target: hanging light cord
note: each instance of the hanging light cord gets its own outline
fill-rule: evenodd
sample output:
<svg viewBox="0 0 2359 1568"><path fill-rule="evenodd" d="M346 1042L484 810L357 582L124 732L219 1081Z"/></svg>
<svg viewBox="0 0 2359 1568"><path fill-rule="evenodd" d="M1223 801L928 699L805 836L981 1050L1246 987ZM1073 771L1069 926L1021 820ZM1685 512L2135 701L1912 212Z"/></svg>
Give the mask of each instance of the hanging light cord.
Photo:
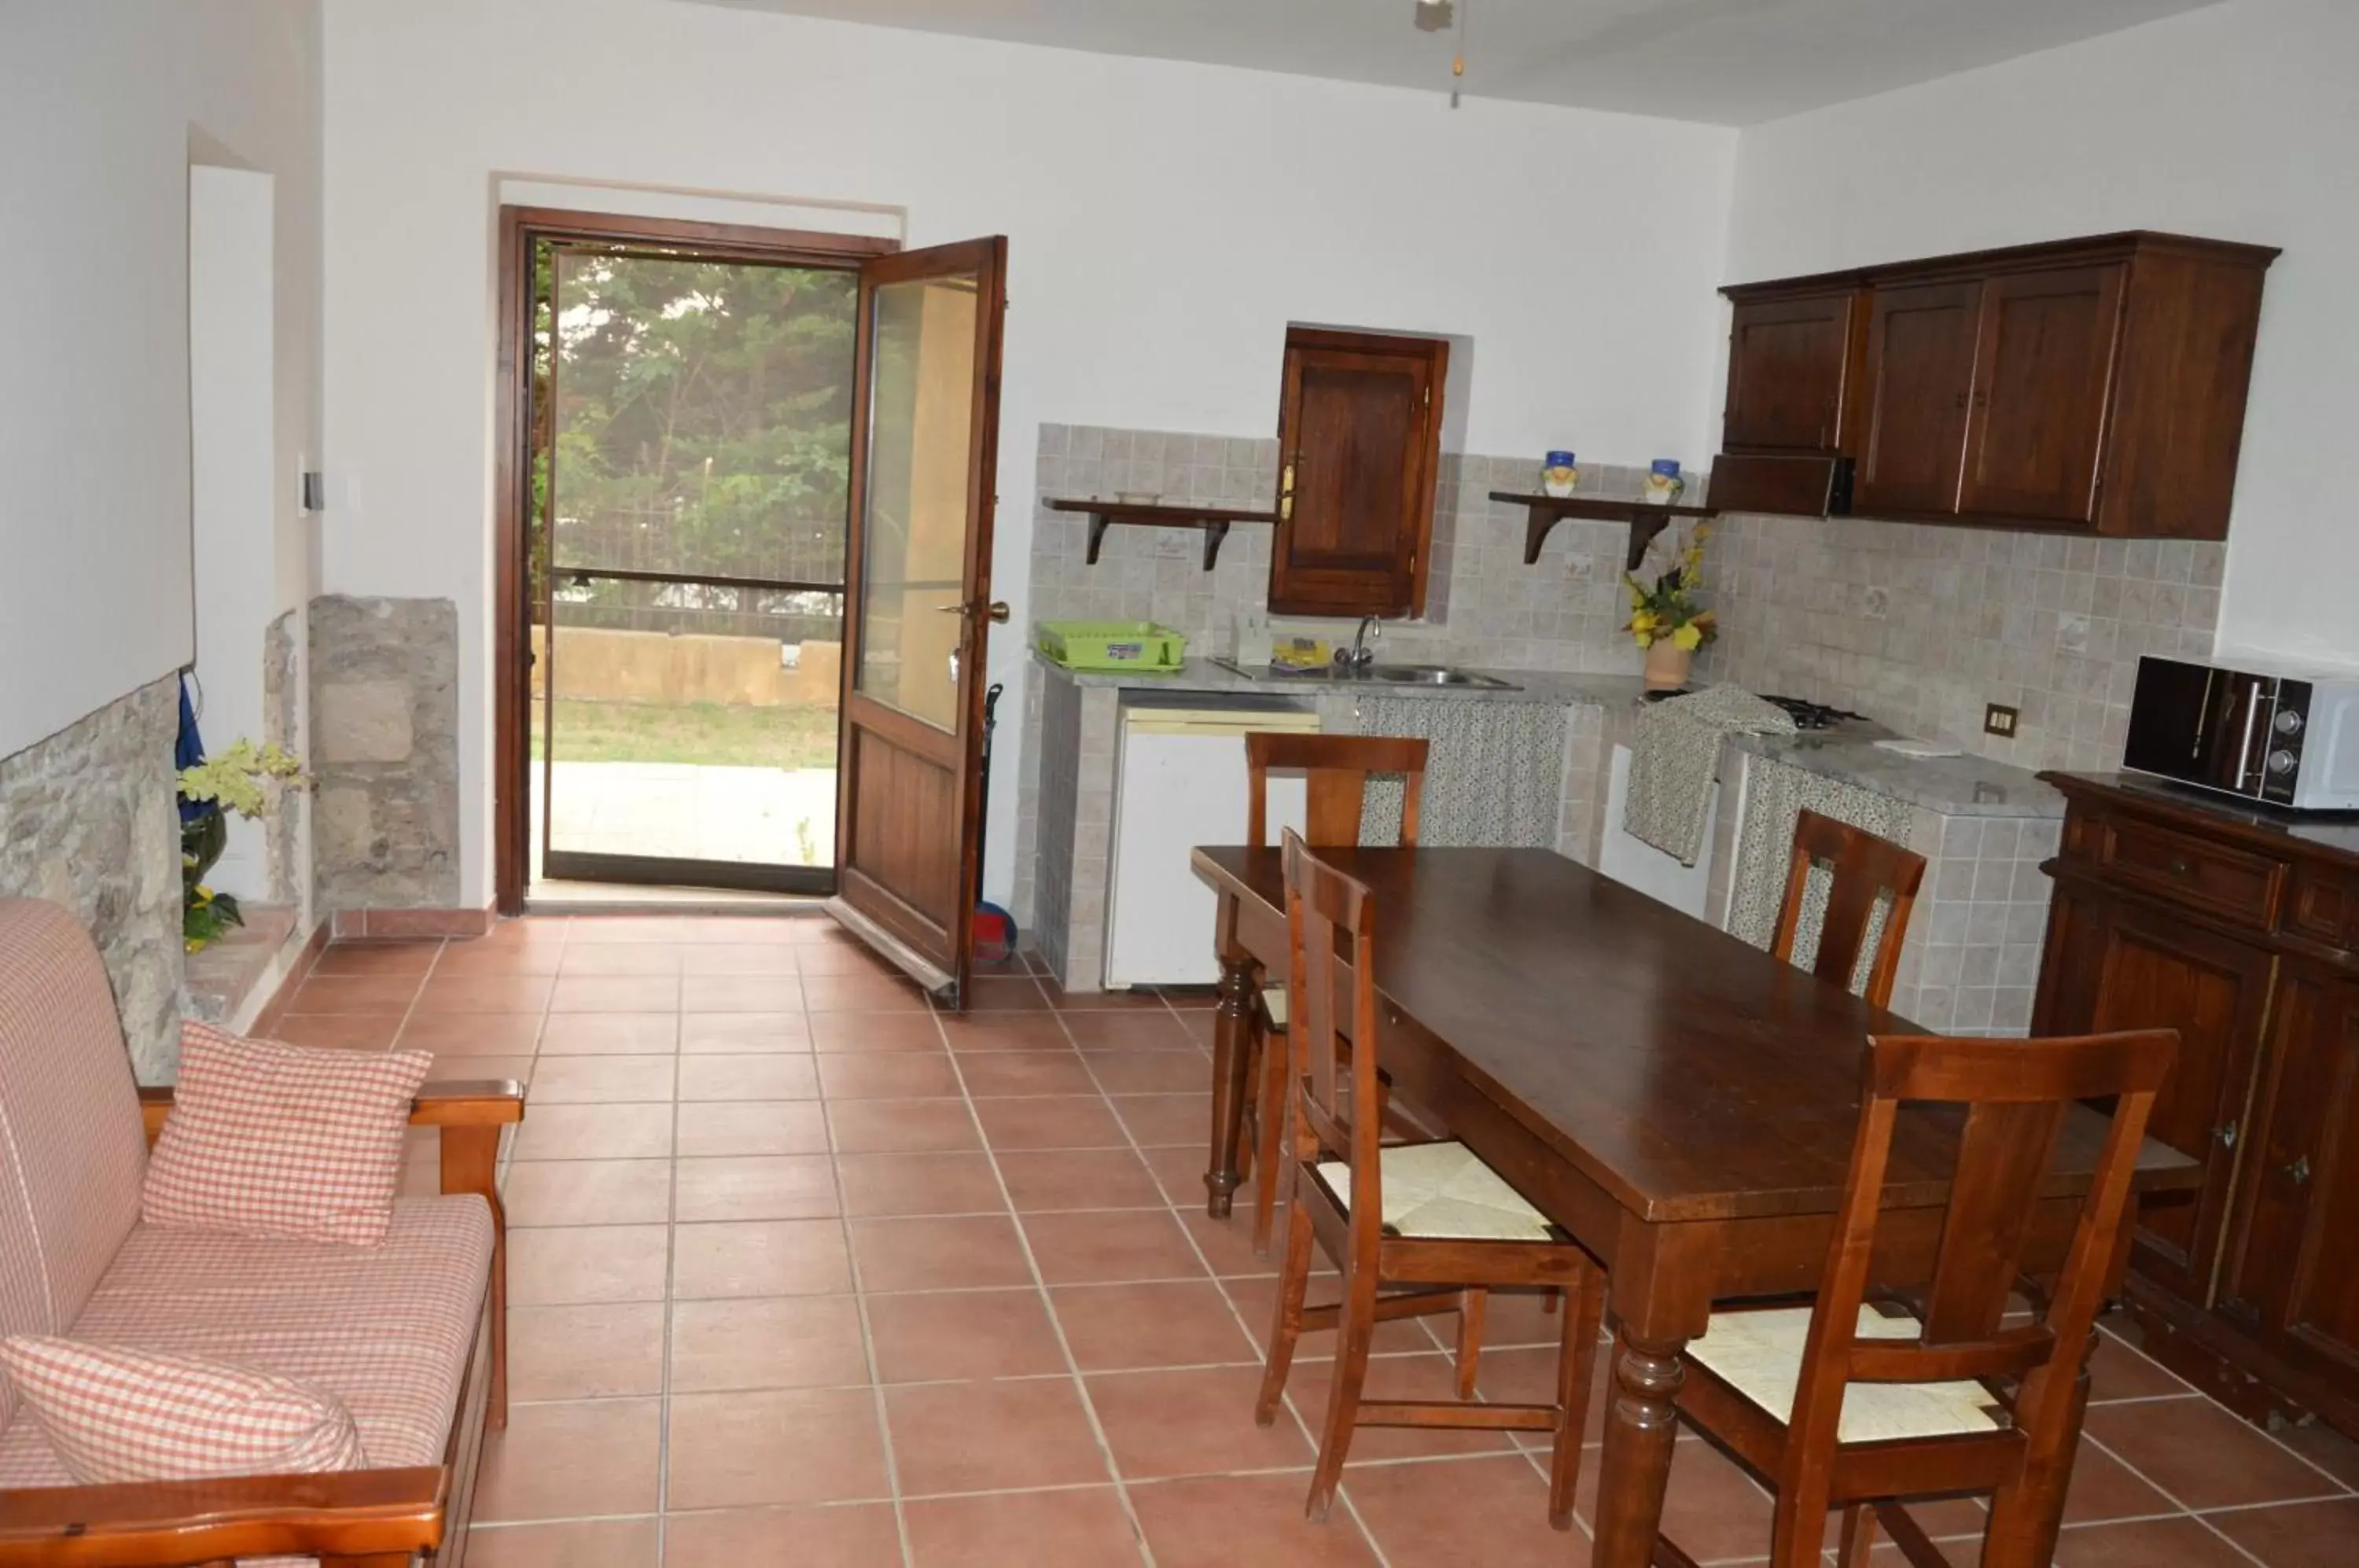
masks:
<svg viewBox="0 0 2359 1568"><path fill-rule="evenodd" d="M1458 0L1459 34L1456 53L1452 64L1452 86L1449 105L1454 110L1460 106L1462 86L1465 72L1465 56L1472 0Z"/></svg>

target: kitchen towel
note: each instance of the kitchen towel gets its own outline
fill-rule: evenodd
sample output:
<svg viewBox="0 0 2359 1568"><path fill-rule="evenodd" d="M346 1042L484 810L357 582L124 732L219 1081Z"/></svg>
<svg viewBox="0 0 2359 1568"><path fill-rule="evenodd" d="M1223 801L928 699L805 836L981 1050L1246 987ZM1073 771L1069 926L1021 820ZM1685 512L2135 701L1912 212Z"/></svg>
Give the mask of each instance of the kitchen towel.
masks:
<svg viewBox="0 0 2359 1568"><path fill-rule="evenodd" d="M1427 846L1556 847L1566 741L1566 711L1552 703L1489 699L1371 695L1358 699L1358 727L1361 734L1428 738L1430 750L1419 810L1419 844ZM1399 778L1372 778L1364 800L1361 843L1397 844L1404 788Z"/></svg>
<svg viewBox="0 0 2359 1568"><path fill-rule="evenodd" d="M1723 737L1729 733L1794 734L1795 723L1784 711L1735 685L1720 684L1700 692L1646 704L1639 716L1628 774L1624 826L1632 835L1692 866L1701 850Z"/></svg>
<svg viewBox="0 0 2359 1568"><path fill-rule="evenodd" d="M1769 757L1752 756L1745 760L1743 825L1731 887L1727 931L1765 951L1771 945L1789 872L1795 828L1799 812L1806 808L1898 844L1908 843L1911 810L1906 802ZM1827 866L1813 865L1809 873L1791 961L1807 968L1814 962L1832 875ZM1889 900L1880 900L1870 920L1851 987L1862 991L1889 912Z"/></svg>

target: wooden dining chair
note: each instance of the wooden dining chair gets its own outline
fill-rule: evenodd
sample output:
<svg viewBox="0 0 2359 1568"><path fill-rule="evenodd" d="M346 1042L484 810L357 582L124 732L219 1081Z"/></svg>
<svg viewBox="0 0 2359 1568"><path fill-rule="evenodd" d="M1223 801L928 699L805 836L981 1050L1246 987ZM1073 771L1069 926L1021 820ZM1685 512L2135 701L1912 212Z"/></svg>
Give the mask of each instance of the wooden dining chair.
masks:
<svg viewBox="0 0 2359 1568"><path fill-rule="evenodd" d="M1773 1487L1772 1568L1819 1565L1828 1509L1843 1508L1842 1568L1865 1568L1879 1520L1905 1558L1920 1568L1947 1568L1950 1563L1902 1505L1905 1499L1962 1493L1992 1495L1983 1562L2046 1563L2052 1549L2088 1393L2087 1361L2103 1292L2126 1223L2133 1174L2150 1111L2177 1050L2177 1030L2158 1029L2065 1039L1871 1038L1864 1065L1862 1112L1823 1280L1814 1305L1720 1312L1686 1351L1687 1374L1675 1397L1681 1415ZM1903 1297L1870 1296L1872 1256L1887 1175L1890 1160L1901 1102L1935 1102L1957 1130L1955 1166L1930 1284ZM2112 1122L2059 1275L2038 1318L2014 1327L2003 1324L2046 1171L2064 1121L2079 1101L2114 1097ZM1654 1561L1669 1568L1693 1568L1693 1560L1663 1537Z"/></svg>
<svg viewBox="0 0 2359 1568"><path fill-rule="evenodd" d="M1416 846L1422 784L1430 743L1424 738L1263 732L1245 735L1248 783L1247 844L1267 844L1269 774L1300 772L1306 779L1305 841L1316 848L1345 847L1358 844L1366 789L1370 776L1397 774L1404 778L1399 845ZM1286 985L1283 978L1266 982L1255 1010L1247 1049L1247 1082L1256 1086L1242 1145L1245 1156L1242 1176L1255 1170L1276 1173L1283 1119L1284 1053L1268 1043L1286 1029ZM1256 1253L1267 1251L1274 1224L1275 1181L1265 1177L1256 1187L1253 1242Z"/></svg>
<svg viewBox="0 0 2359 1568"><path fill-rule="evenodd" d="M1299 1337L1305 1329L1336 1330L1331 1385L1306 1510L1311 1519L1325 1519L1357 1424L1553 1432L1549 1508L1553 1526L1570 1528L1603 1301L1603 1274L1587 1255L1464 1145L1452 1140L1384 1145L1378 1069L1374 899L1367 887L1319 859L1299 835L1288 833L1285 851L1293 1013L1284 1040L1288 1134L1284 1174L1292 1192L1278 1296L1256 1417L1265 1427L1275 1420ZM1551 1405L1473 1402L1488 1290L1517 1286L1566 1290L1556 1400ZM1457 1400L1363 1399L1374 1331L1380 1320L1458 1312ZM1340 1301L1318 1308L1305 1305L1315 1240L1343 1272ZM1349 937L1350 963L1339 956L1339 938ZM1348 997L1348 1017L1338 1017L1339 997Z"/></svg>
<svg viewBox="0 0 2359 1568"><path fill-rule="evenodd" d="M1925 858L1900 845L1837 820L1803 809L1797 821L1787 882L1773 935L1772 953L1790 964L1813 865L1823 861L1831 870L1828 898L1811 969L1820 977L1850 988L1879 901L1888 898L1889 904L1868 975L1864 998L1878 1007L1887 1007L1911 910L1926 866Z"/></svg>

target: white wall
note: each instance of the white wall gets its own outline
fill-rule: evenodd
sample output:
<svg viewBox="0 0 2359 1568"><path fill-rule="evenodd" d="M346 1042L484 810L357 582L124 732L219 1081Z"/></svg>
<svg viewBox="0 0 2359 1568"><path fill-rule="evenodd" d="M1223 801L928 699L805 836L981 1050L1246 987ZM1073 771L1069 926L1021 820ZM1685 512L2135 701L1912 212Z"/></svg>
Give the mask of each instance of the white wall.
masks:
<svg viewBox="0 0 2359 1568"><path fill-rule="evenodd" d="M2277 245L2285 252L2269 271L2231 531L2218 643L2222 650L2359 664L2359 528L2352 525L2350 436L2359 418L2359 294L2351 282L2359 250L2359 6L2345 0L2237 0L2130 31L1745 131L1739 142L1727 277L1738 281L2121 229L2151 228Z"/></svg>
<svg viewBox="0 0 2359 1568"><path fill-rule="evenodd" d="M1709 456L1711 292L1719 274L1734 134L1721 128L1472 100L1453 114L1441 96L1168 62L1114 59L651 0L341 0L327 12L329 452L346 505L324 533L326 588L339 593L450 596L462 622L462 889L477 902L490 898L488 688L494 195L501 176L584 179L731 194L899 206L913 245L1004 232L1011 266L994 590L1016 613L993 645L994 675L1012 680L1020 666L1036 430L1044 420L1260 436L1273 425L1285 323L1319 319L1472 336L1478 354L1465 431L1470 450L1535 452L1564 444L1607 460ZM1009 887L1020 736L1003 730L988 855L994 897Z"/></svg>
<svg viewBox="0 0 2359 1568"><path fill-rule="evenodd" d="M277 177L277 415L283 472L292 475L295 449L317 443L318 0L0 0L0 190L7 193L10 243L0 248L0 297L10 301L8 349L0 363L0 756L16 751L192 659L187 197L190 162L228 163ZM300 531L275 540L274 578L309 578L308 550Z"/></svg>

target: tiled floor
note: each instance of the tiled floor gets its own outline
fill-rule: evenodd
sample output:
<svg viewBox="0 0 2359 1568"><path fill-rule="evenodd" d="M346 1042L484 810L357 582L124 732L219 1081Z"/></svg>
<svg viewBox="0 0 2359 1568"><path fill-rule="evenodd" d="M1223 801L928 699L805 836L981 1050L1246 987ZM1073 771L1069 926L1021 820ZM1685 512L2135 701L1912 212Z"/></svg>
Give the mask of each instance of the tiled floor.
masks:
<svg viewBox="0 0 2359 1568"><path fill-rule="evenodd" d="M649 916L524 920L473 942L332 947L277 1028L289 1040L372 1050L397 1042L433 1050L440 1077L506 1076L530 1082L530 1108L509 1164L515 1411L487 1453L472 1562L479 1568L645 1568L653 1564L943 1565L1580 1564L1588 1537L1548 1530L1539 1468L1501 1436L1363 1431L1332 1523L1313 1528L1299 1517L1311 1446L1300 1419L1257 1430L1249 1410L1273 1282L1239 1232L1201 1212L1210 1015L1198 1001L1060 996L1022 975L983 979L973 1014L942 1018L820 920ZM2232 1418L2116 1339L2105 1341L2059 1563L2069 1568L2319 1568L2359 1563L2359 1445L2317 1431L2273 1438ZM1752 1562L1767 1543L1767 1497L1710 1448L1681 1441L1669 1512L1673 1535L1706 1563ZM1492 1396L1528 1398L1550 1370L1552 1324L1527 1301L1495 1306L1483 1385ZM1442 1390L1440 1343L1414 1322L1386 1326L1372 1390ZM1326 1383L1312 1337L1290 1390L1297 1414L1315 1414ZM1930 1516L1971 1563L1977 1508L1952 1503Z"/></svg>

